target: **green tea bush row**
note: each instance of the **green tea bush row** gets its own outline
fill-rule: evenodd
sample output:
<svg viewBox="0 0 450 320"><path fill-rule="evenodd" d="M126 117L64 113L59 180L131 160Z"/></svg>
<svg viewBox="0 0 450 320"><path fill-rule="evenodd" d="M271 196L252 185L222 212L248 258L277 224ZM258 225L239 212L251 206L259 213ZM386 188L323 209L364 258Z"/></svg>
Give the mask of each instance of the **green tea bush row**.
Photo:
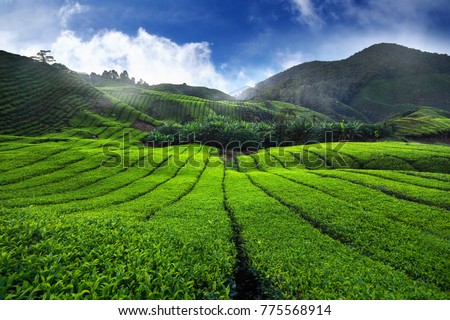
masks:
<svg viewBox="0 0 450 320"><path fill-rule="evenodd" d="M378 261L372 260L324 234L299 217L298 213L290 210L252 184L245 175L227 169L225 181L225 187L228 204L235 216L240 227L244 248L249 258L249 264L254 270L264 285L263 290L265 295L273 299L415 299L444 296L436 287L414 281L401 272L393 269Z"/></svg>
<svg viewBox="0 0 450 320"><path fill-rule="evenodd" d="M437 236L424 233L400 222L389 219L379 212L362 209L343 200L338 199L318 190L292 182L286 179L262 172L253 172L249 173L252 181L270 194L297 211L305 219L325 233L375 260L381 261L403 271L414 279L420 279L440 287L447 292L450 288L450 273L449 262L447 258L450 253L450 245L448 241Z"/></svg>
<svg viewBox="0 0 450 320"><path fill-rule="evenodd" d="M320 172L320 175L336 177L382 191L388 194L425 204L432 205L448 209L450 208L450 200L446 191L423 187L402 182L393 181L379 177L366 175L348 171L331 171L327 172Z"/></svg>
<svg viewBox="0 0 450 320"><path fill-rule="evenodd" d="M429 206L395 198L380 191L354 184L350 182L326 176L317 176L322 171L315 171L312 173L302 170L285 170L275 169L270 172L296 182L322 191L329 195L345 201L351 205L358 207L365 211L374 212L395 221L399 221L424 232L430 232L450 240L450 212L444 209ZM434 224L429 224L431 220Z"/></svg>

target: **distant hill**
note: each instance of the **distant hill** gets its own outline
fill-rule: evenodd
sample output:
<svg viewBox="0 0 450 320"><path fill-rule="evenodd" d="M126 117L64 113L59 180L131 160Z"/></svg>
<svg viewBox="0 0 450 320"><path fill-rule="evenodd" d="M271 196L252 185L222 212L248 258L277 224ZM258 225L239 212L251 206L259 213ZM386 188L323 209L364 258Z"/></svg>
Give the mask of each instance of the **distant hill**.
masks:
<svg viewBox="0 0 450 320"><path fill-rule="evenodd" d="M388 121L395 125L398 134L411 138L418 138L435 137L441 135L444 140L448 140L448 136L450 133L450 112L430 107L417 107L414 111L406 113L399 117L394 118Z"/></svg>
<svg viewBox="0 0 450 320"><path fill-rule="evenodd" d="M238 101L233 97L221 91L205 87L191 86L184 84L167 84L149 85L141 81L137 84L127 76L123 80L115 70L108 71L105 70L101 76L94 73L89 74L77 74L80 78L102 91L147 114L156 119L163 121L188 122L193 120L204 121L211 115L227 116L237 120L252 122L271 122L282 110L291 109L296 116L314 121L333 121L330 117L315 111L293 104L277 101L264 100L252 101Z"/></svg>
<svg viewBox="0 0 450 320"><path fill-rule="evenodd" d="M210 115L219 115L228 116L234 119L252 122L266 121L272 121L281 110L286 109L292 110L297 116L309 119L313 118L318 121L332 121L329 117L306 108L284 102L274 101L235 101L225 100L221 101L205 99L189 95L168 93L151 90L141 86L129 85L125 86L99 87L99 89L133 107L157 119L164 120L169 120L179 122L188 122L192 120L203 121Z"/></svg>
<svg viewBox="0 0 450 320"><path fill-rule="evenodd" d="M394 44L377 44L357 53L345 60L326 62L315 61L302 64L291 68L257 84L254 88L247 90L240 95L239 99L266 99L283 101L304 106L330 116L338 120L344 118L351 118L369 122L376 122L414 110L418 106L426 105L450 111L450 56L442 54L428 53Z"/></svg>
<svg viewBox="0 0 450 320"><path fill-rule="evenodd" d="M219 90L215 89L205 88L207 87L190 86L185 84L178 85L174 84L160 84L156 85L153 85L148 88L151 90L175 94L179 94L192 96L210 100L235 100L233 97Z"/></svg>
<svg viewBox="0 0 450 320"><path fill-rule="evenodd" d="M157 120L84 82L75 74L66 68L62 68L58 65L53 66L32 60L28 58L0 51L0 134L19 135L40 135L76 129L73 133L83 132L89 137L96 136L106 128L123 128L128 127L153 128L161 123Z"/></svg>
<svg viewBox="0 0 450 320"><path fill-rule="evenodd" d="M144 81L143 84L139 84L138 87L143 87L150 90L168 93L188 95L211 100L235 100L235 98L219 90L205 87L196 86L192 86L185 84L172 84L168 83L153 85L149 85ZM124 79L112 79L108 77L110 75L105 71L106 76L100 75L94 73L88 74L82 73L78 73L78 76L83 80L96 87L111 87L135 85L134 77L131 81L128 77ZM116 72L116 76L120 75Z"/></svg>

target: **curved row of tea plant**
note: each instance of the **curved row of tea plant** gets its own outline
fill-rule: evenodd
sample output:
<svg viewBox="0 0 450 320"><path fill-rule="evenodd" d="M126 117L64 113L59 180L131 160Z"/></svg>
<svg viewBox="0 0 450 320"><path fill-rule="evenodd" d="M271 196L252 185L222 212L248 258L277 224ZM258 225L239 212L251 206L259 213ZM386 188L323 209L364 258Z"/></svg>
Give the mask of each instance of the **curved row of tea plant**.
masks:
<svg viewBox="0 0 450 320"><path fill-rule="evenodd" d="M270 153L276 159L280 160L280 165L284 167L288 166L292 166L296 167L296 161L292 159L291 154L302 164L311 169L326 168L380 169L435 172L450 173L450 154L448 146L413 143L395 142L377 142L373 143L347 142L346 141L335 143L309 144L300 146L284 147L258 151L259 154ZM282 158L287 156L287 160Z"/></svg>
<svg viewBox="0 0 450 320"><path fill-rule="evenodd" d="M9 299L26 298L53 299L57 298L96 299L101 298L170 299L227 298L230 294L234 261L234 245L229 242L231 231L227 214L223 207L222 180L223 170L219 160L209 159L205 153L210 151L194 147L191 152L181 152L190 165L179 166L174 161L166 170L176 169L180 172L166 183L160 183L154 191L157 201L149 202L154 204L152 216L148 218L148 201L141 203L139 210L133 210L133 214L124 214L112 201L108 204L111 209L64 214L62 209L48 206L39 208L13 209L3 209L0 220L4 231L1 244L2 251L1 262L0 297ZM183 178L190 182L184 193L179 193ZM175 178L177 183L171 185L172 194L167 188L157 193L156 189L163 189ZM169 173L160 172L155 178L164 179ZM172 199L164 201L157 195L171 195ZM185 212L180 217L171 217L174 212ZM183 210L168 210L170 204ZM216 210L217 218L210 217L211 210ZM210 202L214 190L218 199ZM141 201L153 191L140 196ZM133 190L131 183L125 192ZM209 224L205 224L206 217L211 220ZM135 171L137 167L131 167L127 170ZM216 209L211 208L207 203L215 205ZM191 236L193 231L198 233L195 237ZM24 209L28 214L21 216ZM205 161L211 164L205 167Z"/></svg>

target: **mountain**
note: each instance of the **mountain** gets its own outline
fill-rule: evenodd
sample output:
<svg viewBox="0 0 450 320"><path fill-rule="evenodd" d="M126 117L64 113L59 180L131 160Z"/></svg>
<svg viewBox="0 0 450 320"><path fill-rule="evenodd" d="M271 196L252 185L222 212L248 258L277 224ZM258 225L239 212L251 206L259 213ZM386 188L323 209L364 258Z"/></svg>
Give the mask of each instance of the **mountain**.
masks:
<svg viewBox="0 0 450 320"><path fill-rule="evenodd" d="M394 44L383 43L374 45L343 60L330 62L314 61L298 65L258 83L254 88L247 90L241 94L240 99L266 99L283 101L304 106L330 116L337 120L344 118L351 118L369 122L381 121L413 110L418 106L428 106L435 107L450 111L450 57L444 54L428 53Z"/></svg>

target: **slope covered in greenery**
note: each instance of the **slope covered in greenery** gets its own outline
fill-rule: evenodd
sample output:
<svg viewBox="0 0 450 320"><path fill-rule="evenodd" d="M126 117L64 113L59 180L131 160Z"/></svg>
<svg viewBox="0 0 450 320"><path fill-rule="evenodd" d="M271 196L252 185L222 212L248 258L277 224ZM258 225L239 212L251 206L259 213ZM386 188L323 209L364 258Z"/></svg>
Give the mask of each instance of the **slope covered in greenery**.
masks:
<svg viewBox="0 0 450 320"><path fill-rule="evenodd" d="M131 127L136 124L143 126L154 126L160 123L147 115L82 81L79 77L68 70L57 65L53 66L27 58L0 51L0 133L18 135L39 135L77 129L84 132L88 128L107 128L114 127L118 128ZM93 136L98 135L92 132Z"/></svg>
<svg viewBox="0 0 450 320"><path fill-rule="evenodd" d="M212 100L234 100L233 97L219 90L203 87L195 86L191 86L184 84L179 85L171 84L159 84L157 85L148 86L150 90L175 94L179 94L193 96L205 99Z"/></svg>
<svg viewBox="0 0 450 320"><path fill-rule="evenodd" d="M380 120L395 116L399 116L404 113L415 111L417 106L434 106L450 112L450 73L448 74L421 74L402 77L391 79L384 79L372 81L357 93L350 103L353 108L366 115L371 119Z"/></svg>
<svg viewBox="0 0 450 320"><path fill-rule="evenodd" d="M364 121L381 121L392 115L397 115L423 105L441 108L450 112L450 59L449 55L427 53L393 44L379 44L370 47L344 60L329 62L316 61L302 64L291 68L257 84L255 88L244 93L240 98L267 99L278 100L298 104L331 116L338 120L344 118L352 118Z"/></svg>
<svg viewBox="0 0 450 320"><path fill-rule="evenodd" d="M249 102L228 100L221 101L209 100L193 96L154 91L140 86L134 86L122 86L98 87L104 92L159 120L168 120L180 122L186 122L194 120L204 121L208 116L215 115L228 116L235 119L252 122L263 121L272 121L283 110L290 109L300 117L308 119L314 118L318 121L326 121L331 119L324 115L306 108L291 104L277 101L253 101Z"/></svg>
<svg viewBox="0 0 450 320"><path fill-rule="evenodd" d="M440 136L447 137L450 132L450 112L430 107L419 107L414 111L408 112L400 117L396 117L388 122L392 124L396 127L397 133L404 136L416 138L421 137L435 137Z"/></svg>
<svg viewBox="0 0 450 320"><path fill-rule="evenodd" d="M219 90L205 87L193 86L185 84L172 84L168 83L153 85L149 85L144 81L142 79L136 82L135 77L130 79L127 71L123 71L121 74L114 70L107 71L105 70L102 75L91 73L90 75L82 73L78 74L84 81L97 87L125 86L130 85L138 85L146 88L147 89L161 92L186 95L212 100L234 100L234 98L227 94Z"/></svg>

